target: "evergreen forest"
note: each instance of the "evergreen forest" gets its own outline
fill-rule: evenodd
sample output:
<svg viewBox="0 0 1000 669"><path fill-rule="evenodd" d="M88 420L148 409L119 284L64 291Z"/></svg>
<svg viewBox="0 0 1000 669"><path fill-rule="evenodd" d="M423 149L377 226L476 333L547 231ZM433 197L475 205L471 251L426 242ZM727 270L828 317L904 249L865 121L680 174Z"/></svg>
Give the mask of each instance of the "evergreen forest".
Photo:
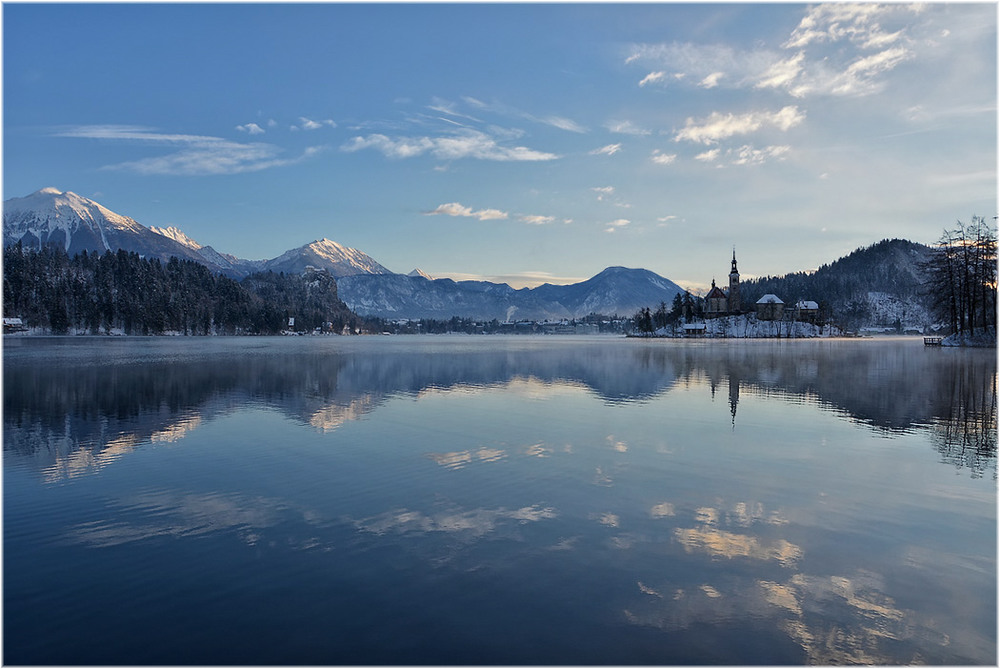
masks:
<svg viewBox="0 0 1000 669"><path fill-rule="evenodd" d="M122 250L100 254L84 252L70 257L61 248L50 246L37 250L24 250L19 243L3 248L3 314L20 317L28 327L47 329L54 334L79 333L102 334L118 331L128 335L151 335L171 333L190 335L278 334L284 331L311 332L317 328L331 333L367 331L366 321L355 314L338 298L336 282L325 270L299 275L269 272L253 274L239 282L216 273L193 261L171 258L167 263Z"/></svg>

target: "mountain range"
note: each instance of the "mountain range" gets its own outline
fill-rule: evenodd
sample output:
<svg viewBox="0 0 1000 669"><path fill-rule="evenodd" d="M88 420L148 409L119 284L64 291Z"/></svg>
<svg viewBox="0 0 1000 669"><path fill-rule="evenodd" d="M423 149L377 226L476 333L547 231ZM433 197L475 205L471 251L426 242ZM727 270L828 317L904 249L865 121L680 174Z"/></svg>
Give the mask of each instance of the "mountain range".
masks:
<svg viewBox="0 0 1000 669"><path fill-rule="evenodd" d="M5 246L19 242L28 249L57 244L71 256L84 251L100 253L122 249L166 262L172 256L195 261L231 278L242 279L256 272L299 274L311 267L327 271L337 280L339 297L356 313L390 318L449 318L456 315L472 318L507 320L583 317L591 313L630 315L645 306L671 302L682 289L674 283L648 270L611 267L585 282L566 286L548 284L530 289L515 289L504 283L434 279L417 269L407 275L393 273L363 252L324 238L264 260L246 260L200 244L175 227L149 227L74 193L46 187L26 197L7 199L3 206L3 234Z"/></svg>
<svg viewBox="0 0 1000 669"><path fill-rule="evenodd" d="M175 227L149 227L74 193L46 187L28 196L4 201L3 234L5 246L19 242L27 249L56 244L71 255L84 251L100 253L122 249L165 262L171 257L196 261L214 272L239 280L259 271L302 275L309 267L326 271L336 279L338 296L355 314L392 319L448 319L454 316L500 321L578 318L593 314L631 316L644 306L654 309L663 302L670 306L675 296L685 291L677 284L648 270L609 267L587 281L569 285L546 284L533 288L515 289L504 283L434 279L417 269L407 274L395 274L366 254L324 238L287 251L271 259L246 260L200 244ZM766 292L781 295L785 301L803 299L827 302L842 324L852 327L931 323L923 294L921 265L931 251L927 246L903 240L886 240L810 272L745 281L742 295L749 305Z"/></svg>

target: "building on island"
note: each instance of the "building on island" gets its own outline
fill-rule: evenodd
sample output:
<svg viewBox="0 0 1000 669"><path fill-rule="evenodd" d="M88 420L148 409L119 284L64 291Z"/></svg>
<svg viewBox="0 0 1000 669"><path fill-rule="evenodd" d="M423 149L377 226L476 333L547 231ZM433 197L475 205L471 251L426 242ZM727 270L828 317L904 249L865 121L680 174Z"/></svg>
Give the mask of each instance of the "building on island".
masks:
<svg viewBox="0 0 1000 669"><path fill-rule="evenodd" d="M717 286L713 277L711 289L705 298L705 316L709 318L718 316L738 314L742 312L740 289L740 280L734 248L730 273L728 292Z"/></svg>
<svg viewBox="0 0 1000 669"><path fill-rule="evenodd" d="M761 320L771 321L776 320L781 320L784 314L784 302L774 294L766 294L756 302L757 317Z"/></svg>

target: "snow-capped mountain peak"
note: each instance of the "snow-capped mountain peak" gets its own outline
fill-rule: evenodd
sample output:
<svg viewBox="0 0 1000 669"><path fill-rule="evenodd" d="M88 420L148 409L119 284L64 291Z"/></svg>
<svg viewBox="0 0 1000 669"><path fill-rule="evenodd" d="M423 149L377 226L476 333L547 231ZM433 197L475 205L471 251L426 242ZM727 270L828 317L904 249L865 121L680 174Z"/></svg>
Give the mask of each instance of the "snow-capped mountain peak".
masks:
<svg viewBox="0 0 1000 669"><path fill-rule="evenodd" d="M127 231L135 231L143 227L133 219L116 213L94 201L69 191L63 192L53 187L47 187L22 198L12 198L4 203L4 227L45 234L61 229L70 234L81 226L93 229L106 228Z"/></svg>
<svg viewBox="0 0 1000 669"><path fill-rule="evenodd" d="M155 226L150 226L150 230L156 233L171 239L183 245L196 250L201 249L202 245L189 237L181 230L173 226L169 226L166 228L162 228Z"/></svg>
<svg viewBox="0 0 1000 669"><path fill-rule="evenodd" d="M301 273L308 266L327 270L335 277L348 276L358 274L391 274L391 272L368 255L356 249L348 247L325 238L288 251L277 257L264 263L263 269L276 272Z"/></svg>
<svg viewBox="0 0 1000 669"><path fill-rule="evenodd" d="M422 277L429 280L434 280L433 277L418 268L414 268L407 276L412 277Z"/></svg>

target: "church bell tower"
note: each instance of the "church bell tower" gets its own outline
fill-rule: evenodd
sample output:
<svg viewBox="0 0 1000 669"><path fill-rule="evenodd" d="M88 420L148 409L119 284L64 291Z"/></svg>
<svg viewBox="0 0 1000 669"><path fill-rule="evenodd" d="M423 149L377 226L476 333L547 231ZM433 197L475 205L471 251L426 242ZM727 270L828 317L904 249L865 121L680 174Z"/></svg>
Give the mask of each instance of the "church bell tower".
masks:
<svg viewBox="0 0 1000 669"><path fill-rule="evenodd" d="M729 312L734 313L741 313L740 287L739 282L739 273L737 267L737 262L734 247L733 254L731 271L729 275L729 281L728 304Z"/></svg>

